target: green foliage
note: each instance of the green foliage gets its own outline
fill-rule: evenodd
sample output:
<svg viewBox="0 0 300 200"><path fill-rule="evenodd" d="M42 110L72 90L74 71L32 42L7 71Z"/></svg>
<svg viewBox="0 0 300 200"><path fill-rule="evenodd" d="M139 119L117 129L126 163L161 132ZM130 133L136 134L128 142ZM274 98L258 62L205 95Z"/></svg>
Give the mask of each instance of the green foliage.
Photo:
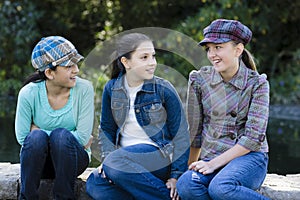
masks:
<svg viewBox="0 0 300 200"><path fill-rule="evenodd" d="M40 10L44 13L36 20L39 25L39 31L42 36L55 35L60 35L67 38L69 40L75 45L79 52L83 54L90 51L94 46L97 40L96 35L103 30L105 25L105 21L107 17L106 9L106 5L105 1L95 0L77 0L73 1L67 0L42 0L44 1L36 0L32 0L32 4L36 6L37 10Z"/></svg>
<svg viewBox="0 0 300 200"><path fill-rule="evenodd" d="M80 76L83 78L85 78L91 81L94 87L95 96L94 101L95 99L95 105L96 123L96 127L97 127L99 120L100 116L101 108L102 95L104 87L106 83L109 79L108 71L105 65L98 68L94 67L87 66L86 63L82 63L82 64L80 67Z"/></svg>
<svg viewBox="0 0 300 200"><path fill-rule="evenodd" d="M100 117L101 107L102 103L102 96L105 84L109 81L109 79L108 75L103 72L100 72L100 69L99 72L94 73L94 77L97 77L95 87L95 98L96 116L98 120Z"/></svg>
<svg viewBox="0 0 300 200"><path fill-rule="evenodd" d="M299 74L300 66L299 68L300 60L300 49L297 50L297 51L293 53L292 58L290 62L286 62L280 69L280 73L279 73L275 76L270 78L271 95L272 99L271 100L273 104L288 104L292 105L295 104L299 104L300 100L300 72Z"/></svg>
<svg viewBox="0 0 300 200"><path fill-rule="evenodd" d="M115 25L122 27L122 30L127 30L139 27L172 27L178 23L178 21L182 20L188 16L193 14L197 12L198 8L202 5L201 1L194 1L178 0L174 1L170 0L132 0L128 1L122 0L111 0L112 5L110 14L114 15L113 19L111 22Z"/></svg>
<svg viewBox="0 0 300 200"><path fill-rule="evenodd" d="M300 103L299 98L299 92L295 92L299 87L298 76L293 72L288 72L287 69L294 69L297 75L300 69L299 62L299 52L297 53L300 43L298 39L299 31L300 17L297 13L300 8L300 1L295 1L289 0L285 1L277 0L272 1L254 0L250 1L240 0L201 0L204 4L196 15L187 17L187 19L182 21L176 29L179 31L188 35L199 41L203 39L202 30L214 20L218 18L236 19L247 25L253 31L253 37L251 43L245 47L253 53L258 65L258 71L262 73L266 73L271 83L271 103ZM284 87L282 85L282 81L285 81ZM288 85L295 84L292 88ZM287 84L286 80L288 80L289 84ZM288 94L292 95L286 96Z"/></svg>
<svg viewBox="0 0 300 200"><path fill-rule="evenodd" d="M36 24L36 19L40 16L40 12L35 10L35 6L31 4L29 0L17 1L10 1L6 0L0 3L0 44L1 42L0 51L0 96L7 95L15 96L20 87L25 74L30 70L34 69L27 64L31 54L31 43L38 35Z"/></svg>

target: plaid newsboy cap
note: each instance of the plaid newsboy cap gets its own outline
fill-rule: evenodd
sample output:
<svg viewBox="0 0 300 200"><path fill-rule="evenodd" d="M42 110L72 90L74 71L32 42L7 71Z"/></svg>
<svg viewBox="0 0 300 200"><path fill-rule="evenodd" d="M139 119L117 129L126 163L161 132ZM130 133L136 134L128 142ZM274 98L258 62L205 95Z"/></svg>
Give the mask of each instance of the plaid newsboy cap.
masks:
<svg viewBox="0 0 300 200"><path fill-rule="evenodd" d="M71 66L77 64L80 60L84 58L84 57L79 54L74 46L71 42L64 38L60 36L49 36L43 38L37 43L32 52L31 59L32 64L35 69L39 71L43 71L48 68L52 68L56 66Z"/></svg>
<svg viewBox="0 0 300 200"><path fill-rule="evenodd" d="M218 20L214 20L209 26L203 29L204 39L198 43L202 46L208 43L223 43L227 42L231 40L242 43L245 45L250 42L251 38L252 38L252 34L251 30L240 22L235 20L220 19L216 19Z"/></svg>

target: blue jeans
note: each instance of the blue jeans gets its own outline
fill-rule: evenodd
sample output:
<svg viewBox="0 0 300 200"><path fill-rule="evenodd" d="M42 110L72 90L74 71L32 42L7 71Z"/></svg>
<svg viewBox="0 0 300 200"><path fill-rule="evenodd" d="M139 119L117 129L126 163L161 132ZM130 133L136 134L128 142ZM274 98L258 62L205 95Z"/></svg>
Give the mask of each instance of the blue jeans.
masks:
<svg viewBox="0 0 300 200"><path fill-rule="evenodd" d="M106 178L96 170L87 178L86 187L87 193L95 200L105 199L110 200L117 200L121 199L128 200L134 199L141 200L161 200L170 199L170 191L165 184L170 175L170 159L162 156L161 152L154 146L146 144L139 144L118 149L110 153L103 162L103 170L106 176Z"/></svg>
<svg viewBox="0 0 300 200"><path fill-rule="evenodd" d="M255 152L251 152L243 156L237 158L233 160L220 170L208 175L204 175L198 172L190 170L184 173L179 179L177 183L177 187L178 193L182 200L196 200L194 199L209 200L211 199L216 200L226 199L231 200L267 200L268 198L263 196L254 190L259 189L265 178L267 172L268 158L267 153Z"/></svg>
<svg viewBox="0 0 300 200"><path fill-rule="evenodd" d="M20 157L21 173L21 190L20 199L39 199L38 192L39 185L42 178L53 179L55 178L53 188L53 195L55 199L75 199L74 191L75 181L78 175L84 172L89 163L89 158L87 153L84 149L78 142L71 132L62 128L58 128L51 132L49 137L46 132L39 130L34 130L25 138L24 143L21 149Z"/></svg>

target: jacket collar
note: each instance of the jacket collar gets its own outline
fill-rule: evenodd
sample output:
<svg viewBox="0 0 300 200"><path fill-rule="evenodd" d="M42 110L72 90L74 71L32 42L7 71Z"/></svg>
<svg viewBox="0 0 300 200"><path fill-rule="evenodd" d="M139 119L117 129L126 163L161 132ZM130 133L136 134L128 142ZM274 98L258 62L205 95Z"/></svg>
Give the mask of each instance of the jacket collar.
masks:
<svg viewBox="0 0 300 200"><path fill-rule="evenodd" d="M145 80L143 85L141 91L148 92L154 92L155 90L155 75L152 79L146 80ZM125 91L124 78L125 80L125 75L124 73L120 73L120 74L117 79L114 85L113 89L116 90L124 89Z"/></svg>
<svg viewBox="0 0 300 200"><path fill-rule="evenodd" d="M248 74L248 69L242 61L241 60L240 65L238 71L232 78L228 83L234 86L239 89L244 89L246 86ZM214 70L213 69L211 85L216 85L224 81L223 80L223 79L219 72L217 72Z"/></svg>

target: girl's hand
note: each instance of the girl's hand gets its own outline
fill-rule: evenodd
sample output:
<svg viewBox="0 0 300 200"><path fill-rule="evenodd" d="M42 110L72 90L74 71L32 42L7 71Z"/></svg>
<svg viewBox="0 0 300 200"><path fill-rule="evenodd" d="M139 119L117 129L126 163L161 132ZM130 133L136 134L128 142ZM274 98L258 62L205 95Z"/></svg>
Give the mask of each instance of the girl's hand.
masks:
<svg viewBox="0 0 300 200"><path fill-rule="evenodd" d="M189 169L192 170L197 171L205 175L208 174L210 174L214 172L215 170L214 166L211 165L210 162L206 162L202 160L194 162L191 164L190 163Z"/></svg>
<svg viewBox="0 0 300 200"><path fill-rule="evenodd" d="M179 196L177 192L176 186L177 180L175 178L172 178L168 179L168 180L166 184L167 188L170 189L170 196L172 199L173 200L179 200Z"/></svg>

